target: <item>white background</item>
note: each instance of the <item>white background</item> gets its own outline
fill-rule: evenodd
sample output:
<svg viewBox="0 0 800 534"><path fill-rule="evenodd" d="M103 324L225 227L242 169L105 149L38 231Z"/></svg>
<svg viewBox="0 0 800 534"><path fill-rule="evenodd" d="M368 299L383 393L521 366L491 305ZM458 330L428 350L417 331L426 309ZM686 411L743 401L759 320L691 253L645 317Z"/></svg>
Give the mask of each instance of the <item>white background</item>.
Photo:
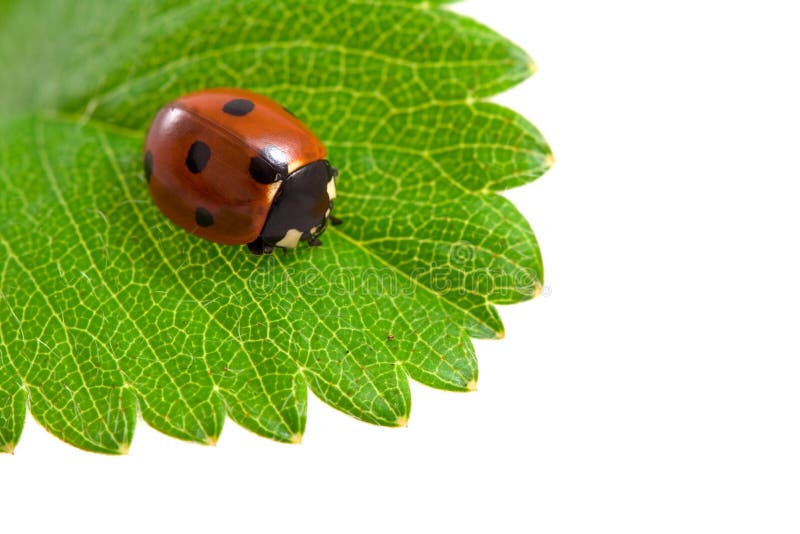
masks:
<svg viewBox="0 0 800 534"><path fill-rule="evenodd" d="M128 457L114 458L84 453L56 441L30 419L15 456L0 456L0 531L86 532L188 531L199 532L436 532L642 533L661 532L800 532L800 320L799 200L800 42L793 2L490 0L471 0L455 7L514 39L536 59L541 70L533 79L497 99L525 114L543 131L554 148L558 165L540 181L508 193L532 223L543 247L549 296L501 310L508 331L505 341L477 342L481 371L478 393L454 395L412 384L414 408L408 429L383 429L360 423L312 399L304 445L288 446L261 439L229 423L215 449L170 440L141 424Z"/></svg>

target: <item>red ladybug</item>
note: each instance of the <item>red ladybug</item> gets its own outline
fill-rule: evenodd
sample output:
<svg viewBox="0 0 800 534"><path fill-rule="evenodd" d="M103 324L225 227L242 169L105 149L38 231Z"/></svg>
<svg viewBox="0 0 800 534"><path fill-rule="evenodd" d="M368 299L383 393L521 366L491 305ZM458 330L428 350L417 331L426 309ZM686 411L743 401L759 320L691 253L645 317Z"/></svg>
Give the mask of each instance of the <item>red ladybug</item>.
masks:
<svg viewBox="0 0 800 534"><path fill-rule="evenodd" d="M275 247L294 248L303 240L316 247L321 244L318 238L328 223L337 224L342 222L331 215L338 171L325 159L327 152L320 140L296 117L277 103L261 95L240 89L217 88L184 95L161 109L150 127L144 146L144 168L151 195L155 203L167 217L190 233L211 241L226 244L247 244L253 254L270 253Z"/></svg>

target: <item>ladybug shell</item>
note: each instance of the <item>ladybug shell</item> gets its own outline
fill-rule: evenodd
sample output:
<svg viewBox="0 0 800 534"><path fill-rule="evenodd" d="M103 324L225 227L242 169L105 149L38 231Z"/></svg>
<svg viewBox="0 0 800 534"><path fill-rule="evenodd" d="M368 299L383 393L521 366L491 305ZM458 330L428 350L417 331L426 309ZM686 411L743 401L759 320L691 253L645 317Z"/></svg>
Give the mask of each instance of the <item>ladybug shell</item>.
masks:
<svg viewBox="0 0 800 534"><path fill-rule="evenodd" d="M156 116L147 135L144 151L145 171L151 195L155 203L167 217L190 233L211 241L230 245L251 243L259 236L276 195L287 176L301 167L326 157L326 149L318 138L298 119L277 103L261 95L240 89L221 88L205 90L185 95L163 107Z"/></svg>

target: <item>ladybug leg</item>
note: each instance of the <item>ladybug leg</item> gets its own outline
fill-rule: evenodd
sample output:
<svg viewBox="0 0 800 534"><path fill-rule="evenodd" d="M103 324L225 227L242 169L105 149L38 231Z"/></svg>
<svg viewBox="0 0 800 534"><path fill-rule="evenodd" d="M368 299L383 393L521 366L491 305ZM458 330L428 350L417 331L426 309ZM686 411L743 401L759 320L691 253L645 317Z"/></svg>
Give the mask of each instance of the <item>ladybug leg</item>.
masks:
<svg viewBox="0 0 800 534"><path fill-rule="evenodd" d="M336 226L340 225L343 221L340 219L332 215L329 216L329 221L331 225Z"/></svg>
<svg viewBox="0 0 800 534"><path fill-rule="evenodd" d="M274 249L274 247L265 243L260 237L255 240L247 245L251 253L255 255L271 254Z"/></svg>
<svg viewBox="0 0 800 534"><path fill-rule="evenodd" d="M322 243L319 239L315 237L309 241L309 246L311 247L315 247L320 246L323 244Z"/></svg>

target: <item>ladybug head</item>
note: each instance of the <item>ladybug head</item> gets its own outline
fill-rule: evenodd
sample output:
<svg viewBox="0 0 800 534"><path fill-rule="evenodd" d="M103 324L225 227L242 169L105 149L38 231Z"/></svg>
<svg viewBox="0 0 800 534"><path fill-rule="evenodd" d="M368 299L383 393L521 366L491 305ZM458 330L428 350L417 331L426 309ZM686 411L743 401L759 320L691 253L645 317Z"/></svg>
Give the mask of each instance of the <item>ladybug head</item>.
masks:
<svg viewBox="0 0 800 534"><path fill-rule="evenodd" d="M334 199L336 195L335 179L338 174L337 169L331 166L327 160L320 160L304 166L289 175L283 182L272 204L261 234L261 241L268 247L295 248L300 241L306 241L313 246L320 244L318 238L324 231L329 221L339 222L331 217Z"/></svg>

